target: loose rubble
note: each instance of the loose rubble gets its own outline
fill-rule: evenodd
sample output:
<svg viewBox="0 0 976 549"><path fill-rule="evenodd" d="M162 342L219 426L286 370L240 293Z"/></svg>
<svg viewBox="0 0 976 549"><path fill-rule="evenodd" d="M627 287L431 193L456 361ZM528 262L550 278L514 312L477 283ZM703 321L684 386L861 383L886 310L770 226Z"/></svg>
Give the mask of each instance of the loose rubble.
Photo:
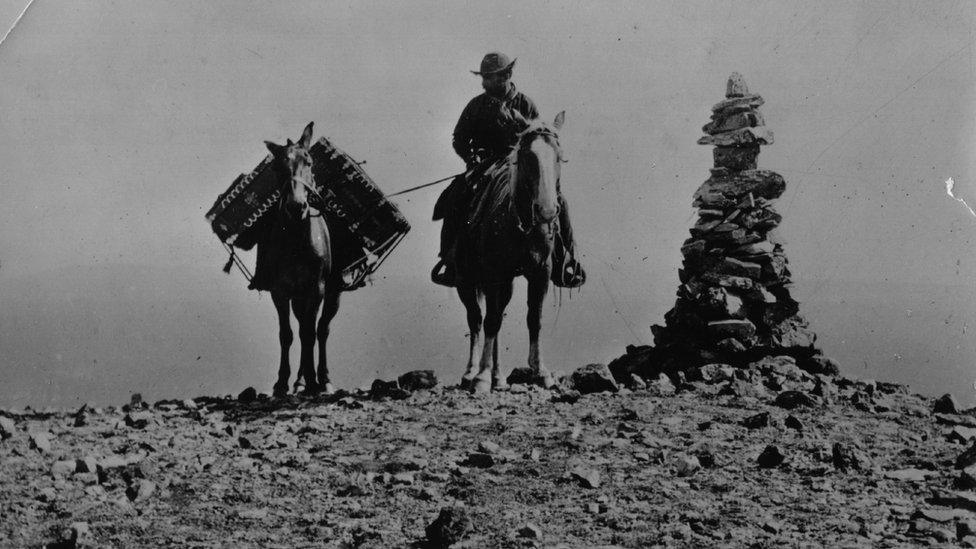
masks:
<svg viewBox="0 0 976 549"><path fill-rule="evenodd" d="M482 396L434 384L426 374L375 383L370 390L275 398L260 394L130 403L120 408L85 408L86 425L75 427L78 411L0 411L7 437L0 444L0 474L12 481L0 484L0 546L143 546L518 547L545 542L546 546L705 546L761 543L767 546L894 546L976 542L976 443L965 432L976 411L945 409L899 385L807 373L789 356L763 358L739 368L714 362L683 371L668 391L669 377L651 380L643 390L582 392L576 382L604 369L591 364L565 376L551 390L532 385Z"/></svg>

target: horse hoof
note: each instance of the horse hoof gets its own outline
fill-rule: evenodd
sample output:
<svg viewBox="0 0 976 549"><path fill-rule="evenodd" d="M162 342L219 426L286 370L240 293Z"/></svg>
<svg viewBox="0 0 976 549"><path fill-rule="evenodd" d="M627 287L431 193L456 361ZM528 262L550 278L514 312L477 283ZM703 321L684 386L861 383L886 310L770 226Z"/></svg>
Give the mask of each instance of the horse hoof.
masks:
<svg viewBox="0 0 976 549"><path fill-rule="evenodd" d="M498 379L493 381L493 390L508 390L510 387L506 381L502 379Z"/></svg>
<svg viewBox="0 0 976 549"><path fill-rule="evenodd" d="M273 388L273 393L272 393L274 397L285 397L288 393L288 389L287 385L282 386L277 384Z"/></svg>
<svg viewBox="0 0 976 549"><path fill-rule="evenodd" d="M311 384L306 384L300 394L309 396L313 396L318 394L321 392L321 388L316 382ZM297 393L297 387L296 390Z"/></svg>
<svg viewBox="0 0 976 549"><path fill-rule="evenodd" d="M491 382L487 380L475 380L471 391L476 394L486 394L491 392Z"/></svg>
<svg viewBox="0 0 976 549"><path fill-rule="evenodd" d="M546 373L541 376L540 382L543 388L550 389L554 388L557 384L554 377L550 373Z"/></svg>
<svg viewBox="0 0 976 549"><path fill-rule="evenodd" d="M333 384L328 382L323 385L322 388L321 392L325 394L326 395L330 395L335 393L335 388Z"/></svg>
<svg viewBox="0 0 976 549"><path fill-rule="evenodd" d="M472 388L472 379L462 377L459 387L463 390L471 390Z"/></svg>

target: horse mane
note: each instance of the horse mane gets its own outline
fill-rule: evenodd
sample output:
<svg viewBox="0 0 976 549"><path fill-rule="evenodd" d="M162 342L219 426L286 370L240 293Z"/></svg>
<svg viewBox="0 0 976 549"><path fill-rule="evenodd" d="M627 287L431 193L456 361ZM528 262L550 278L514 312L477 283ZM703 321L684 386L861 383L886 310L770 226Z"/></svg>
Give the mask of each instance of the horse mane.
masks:
<svg viewBox="0 0 976 549"><path fill-rule="evenodd" d="M459 269L459 277L494 278L498 275L488 275L488 271L495 271L496 262L494 256L497 252L487 252L496 247L492 242L501 239L506 240L514 238L518 241L529 233L537 223L531 208L526 209L520 196L521 192L520 171L524 176L525 170L539 169L528 165L520 168L520 156L530 150L530 146L537 138L541 138L554 149L557 163L562 161L562 153L556 132L540 121L532 120L518 134L515 146L508 155L500 158L490 165L479 178L468 215L463 257L467 263L466 268Z"/></svg>

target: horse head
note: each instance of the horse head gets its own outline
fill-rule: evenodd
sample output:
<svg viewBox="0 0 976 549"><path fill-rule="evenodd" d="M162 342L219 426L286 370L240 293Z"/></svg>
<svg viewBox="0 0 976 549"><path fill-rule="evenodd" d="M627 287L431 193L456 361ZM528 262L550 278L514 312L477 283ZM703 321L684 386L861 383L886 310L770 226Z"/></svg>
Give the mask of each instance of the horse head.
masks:
<svg viewBox="0 0 976 549"><path fill-rule="evenodd" d="M309 151L312 135L313 124L311 121L305 128L299 141L295 143L288 139L286 145L279 145L269 141L265 142L268 149L273 155L272 167L278 175L282 184L280 206L282 212L287 216L295 220L305 219L309 213L308 193L315 188L311 170L312 160Z"/></svg>
<svg viewBox="0 0 976 549"><path fill-rule="evenodd" d="M542 223L550 224L560 212L557 193L562 157L562 151L559 145L557 130L561 128L565 118L565 112L559 112L551 126L538 119L528 120L516 111L512 111L511 116L519 128L515 162L516 176L515 192L517 207L521 221L526 228Z"/></svg>

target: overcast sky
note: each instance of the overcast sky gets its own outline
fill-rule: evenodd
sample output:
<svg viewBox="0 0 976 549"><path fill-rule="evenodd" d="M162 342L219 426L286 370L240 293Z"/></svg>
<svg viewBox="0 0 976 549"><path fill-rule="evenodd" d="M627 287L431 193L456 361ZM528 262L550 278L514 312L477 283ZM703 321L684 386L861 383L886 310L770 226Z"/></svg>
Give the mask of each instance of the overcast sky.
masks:
<svg viewBox="0 0 976 549"><path fill-rule="evenodd" d="M0 48L0 298L9 303L33 283L38 294L77 301L93 291L84 272L115 272L137 295L108 309L174 301L177 290L240 317L227 343L253 358L254 364L233 364L233 382L218 382L226 351L210 353L212 379L193 387L231 392L247 381L267 391L277 348L271 300L245 290L243 278L219 273L226 256L202 216L238 173L249 171L266 153L262 140L296 139L307 122L365 165L372 178L388 193L450 175L463 167L450 148L450 134L464 104L481 90L474 70L485 52L498 49L518 58L514 80L550 120L561 109L568 113L561 140L568 158L562 179L590 280L581 293L546 309L544 343L551 368L567 370L589 362L608 362L629 343L650 343L650 330L674 301L681 244L695 219L690 197L708 175L712 151L695 143L732 70L743 74L751 90L765 97L763 112L776 144L763 148L759 166L784 174L788 191L777 204L798 298L828 355L871 364L872 376L911 368L876 339L896 328L951 339L935 367L954 372L941 386L976 381L976 346L965 336L972 310L976 217L944 192L951 176L957 196L976 200L974 6L971 2L364 2L56 2L37 0ZM369 288L347 296L336 322L332 346L337 378L346 384L366 383L371 375L428 366L458 377L466 350L463 310L451 292L426 281L436 255L439 226L429 220L438 189L427 189L396 199L414 228ZM17 319L6 316L0 325L1 374L12 377L31 361L62 360L71 369L73 349L17 349ZM864 308L838 302L837 288L872 289L871 299L895 317L862 318L870 327L854 338L846 327ZM505 326L507 368L525 361L524 305L514 304ZM121 329L106 343L157 362L162 342ZM899 306L906 287L923 283L943 291L928 312ZM163 370L200 356L200 348L170 344ZM145 287L125 276L148 271L177 274L181 278ZM27 1L0 3L0 18L12 23ZM104 359L85 376L108 376L124 366ZM207 342L221 339L203 323L192 330ZM98 360L99 346L74 361ZM166 327L146 325L159 338L166 339ZM950 314L936 309L948 300L957 306ZM38 286L57 272L54 288Z"/></svg>

